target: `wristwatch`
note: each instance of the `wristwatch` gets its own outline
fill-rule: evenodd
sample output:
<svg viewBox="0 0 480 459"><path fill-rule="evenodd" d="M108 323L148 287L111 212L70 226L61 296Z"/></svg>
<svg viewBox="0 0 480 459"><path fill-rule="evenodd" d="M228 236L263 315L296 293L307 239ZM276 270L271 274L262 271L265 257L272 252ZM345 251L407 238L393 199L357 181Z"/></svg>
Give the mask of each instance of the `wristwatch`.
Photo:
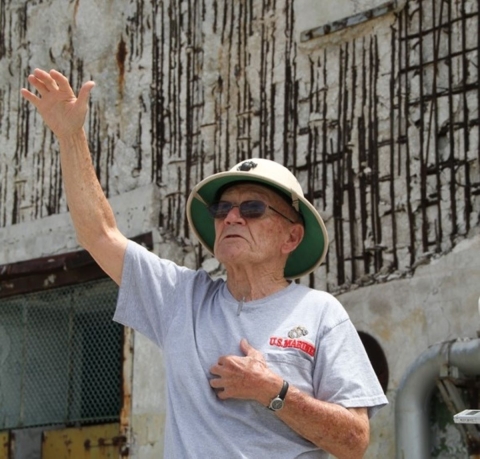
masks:
<svg viewBox="0 0 480 459"><path fill-rule="evenodd" d="M285 402L285 397L287 393L289 386L288 382L284 380L282 388L280 392L277 396L272 399L268 407L270 410L275 411L281 410L284 406Z"/></svg>

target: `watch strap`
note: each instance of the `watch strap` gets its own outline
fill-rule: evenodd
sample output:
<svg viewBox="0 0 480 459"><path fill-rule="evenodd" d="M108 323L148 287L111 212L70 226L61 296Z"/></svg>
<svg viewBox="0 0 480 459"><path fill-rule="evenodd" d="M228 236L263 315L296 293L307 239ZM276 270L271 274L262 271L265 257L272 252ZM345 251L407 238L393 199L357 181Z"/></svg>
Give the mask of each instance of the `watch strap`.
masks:
<svg viewBox="0 0 480 459"><path fill-rule="evenodd" d="M273 411L276 411L282 408L283 408L285 398L289 387L289 383L288 382L284 380L283 383L282 387L279 394L271 400L270 404L269 404L268 408Z"/></svg>
<svg viewBox="0 0 480 459"><path fill-rule="evenodd" d="M277 398L281 398L279 399L284 400L287 393L289 387L289 383L285 380L284 379L282 388L281 390L277 397Z"/></svg>

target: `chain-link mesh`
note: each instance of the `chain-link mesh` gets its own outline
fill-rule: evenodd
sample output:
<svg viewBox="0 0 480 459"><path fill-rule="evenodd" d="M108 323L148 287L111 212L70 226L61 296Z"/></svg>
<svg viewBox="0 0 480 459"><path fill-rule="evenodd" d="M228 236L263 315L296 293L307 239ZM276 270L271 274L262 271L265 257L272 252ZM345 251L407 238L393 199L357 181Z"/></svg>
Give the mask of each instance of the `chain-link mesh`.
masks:
<svg viewBox="0 0 480 459"><path fill-rule="evenodd" d="M115 284L109 279L12 297L0 301L0 429L80 422L78 423L118 420L120 411L121 398L122 327L112 321L118 290Z"/></svg>

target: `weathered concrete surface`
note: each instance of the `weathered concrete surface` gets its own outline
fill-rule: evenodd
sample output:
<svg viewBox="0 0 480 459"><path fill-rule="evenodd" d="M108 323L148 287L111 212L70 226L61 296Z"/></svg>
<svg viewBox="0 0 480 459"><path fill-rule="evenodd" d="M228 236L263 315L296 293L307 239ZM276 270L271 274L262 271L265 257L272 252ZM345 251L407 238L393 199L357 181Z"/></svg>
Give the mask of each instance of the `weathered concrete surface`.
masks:
<svg viewBox="0 0 480 459"><path fill-rule="evenodd" d="M0 239L2 243L2 248L0 252L0 265L32 259L41 258L82 249L78 244L69 213L63 213L34 221L26 222L0 228ZM151 184L114 197L109 200L114 212L120 230L128 237L132 237L152 231L156 226L158 215L158 188Z"/></svg>
<svg viewBox="0 0 480 459"><path fill-rule="evenodd" d="M433 254L448 251L475 227L479 219L478 64L478 4L472 0L454 4L437 1L407 3L403 10L339 33L299 45L294 34L308 26L304 14L296 14L291 2L259 0L245 4L213 1L173 1L154 5L132 0L125 0L120 9L108 3L51 0L47 2L2 2L4 47L0 49L0 73L4 76L0 89L0 227L36 220L67 211L62 189L56 143L29 105L17 93L33 66L55 67L67 73L75 87L92 77L97 83L86 125L95 166L106 194L111 197L154 182L160 187L162 199L159 211L159 225L176 238L190 238L183 211L190 188L199 180L214 171L224 170L245 156L267 156L289 165L298 175L309 196L324 216L332 241L326 264L310 280L311 285L336 291L389 274L407 275L416 263ZM448 34L442 33L444 24L451 24Z"/></svg>
<svg viewBox="0 0 480 459"><path fill-rule="evenodd" d="M56 68L66 73L76 88L90 77L96 81L86 125L94 164L104 190L115 205L122 230L129 236L152 230L156 234L155 251L190 266L203 266L218 274L191 237L183 215L187 195L195 183L210 173L225 169L247 156L271 157L289 166L298 176L309 197L323 214L332 241L326 263L303 283L341 295L359 329L374 335L384 349L391 367L389 396L393 404L396 386L405 368L429 343L454 336L467 336L474 332L476 315L469 308L476 294L478 220L480 215L478 37L478 1L409 0L401 11L329 36L299 44L298 33L315 25L316 18L340 19L327 15L376 6L377 2L296 2L264 0L233 2L210 0L173 0L149 3L139 0L109 2L52 0L36 1L2 0L0 8L0 264L69 251L77 247L68 219L58 160L58 146L35 112L18 95L32 67ZM161 443L140 427L147 418L161 425L161 413L133 400L132 426L136 421L137 456ZM393 423L388 407L375 421L371 457L392 457ZM141 339L138 344L134 382L140 389L157 357L150 358ZM134 204L127 199L137 189L139 194ZM454 306L466 308L461 318ZM142 390L135 390L135 396L142 400Z"/></svg>
<svg viewBox="0 0 480 459"><path fill-rule="evenodd" d="M358 330L369 333L381 343L389 364L390 381L387 395L391 404L388 408L379 412L372 424L372 446L367 457L395 457L392 427L394 423L394 407L396 390L407 368L432 344L457 338L475 338L480 327L480 316L478 312L478 300L480 296L480 264L478 258L480 251L480 235L459 244L451 253L417 269L412 277L363 288L340 295L339 299L345 306ZM451 444L452 451L457 445Z"/></svg>
<svg viewBox="0 0 480 459"><path fill-rule="evenodd" d="M130 448L134 457L145 459L155 459L163 457L163 433L165 429L166 395L164 370L162 364L162 356L158 348L150 340L136 333L135 338L134 365L133 369L134 375L132 398L133 403L132 410L131 428L133 433Z"/></svg>

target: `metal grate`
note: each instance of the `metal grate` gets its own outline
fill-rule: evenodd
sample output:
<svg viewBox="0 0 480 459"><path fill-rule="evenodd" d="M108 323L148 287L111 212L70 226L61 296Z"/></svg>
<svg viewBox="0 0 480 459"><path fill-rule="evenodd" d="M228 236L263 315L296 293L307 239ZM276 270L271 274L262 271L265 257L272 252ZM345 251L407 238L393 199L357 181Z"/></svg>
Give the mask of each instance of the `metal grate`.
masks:
<svg viewBox="0 0 480 459"><path fill-rule="evenodd" d="M110 280L102 280L77 285L17 296L0 301L0 429L27 427L43 425L100 422L118 420L121 407L122 327L112 321L118 290L117 286Z"/></svg>

